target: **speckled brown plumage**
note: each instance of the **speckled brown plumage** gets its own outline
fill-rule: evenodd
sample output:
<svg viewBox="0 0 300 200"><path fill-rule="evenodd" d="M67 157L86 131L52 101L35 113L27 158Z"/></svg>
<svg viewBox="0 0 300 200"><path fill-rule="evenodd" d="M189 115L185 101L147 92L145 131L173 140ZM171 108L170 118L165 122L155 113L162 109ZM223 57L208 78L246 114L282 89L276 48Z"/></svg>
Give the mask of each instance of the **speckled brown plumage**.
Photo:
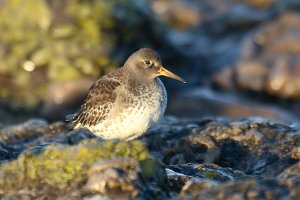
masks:
<svg viewBox="0 0 300 200"><path fill-rule="evenodd" d="M102 77L91 87L85 100L79 110L70 121L72 125L73 129L80 128L87 128L96 135L105 139L133 139L145 133L157 124L162 117L166 108L167 100L167 95L163 84L157 76L163 75L184 82L181 78L170 72L161 66L161 62L157 53L151 49L143 48L131 55L122 67Z"/></svg>
<svg viewBox="0 0 300 200"><path fill-rule="evenodd" d="M87 96L79 111L77 112L72 120L72 123L74 127L79 123L83 126L94 126L102 121L107 118L107 115L110 111L116 99L115 89L121 84L120 80L118 81L112 78L120 76L120 70L119 70L107 75L100 79L90 88Z"/></svg>

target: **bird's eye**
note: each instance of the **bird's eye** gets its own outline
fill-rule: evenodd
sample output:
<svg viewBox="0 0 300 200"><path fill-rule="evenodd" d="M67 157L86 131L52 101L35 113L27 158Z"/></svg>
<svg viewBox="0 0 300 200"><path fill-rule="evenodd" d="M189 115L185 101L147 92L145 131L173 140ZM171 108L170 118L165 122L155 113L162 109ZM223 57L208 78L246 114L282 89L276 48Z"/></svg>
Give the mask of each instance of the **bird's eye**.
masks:
<svg viewBox="0 0 300 200"><path fill-rule="evenodd" d="M152 63L150 61L146 60L145 63L146 65L150 65Z"/></svg>

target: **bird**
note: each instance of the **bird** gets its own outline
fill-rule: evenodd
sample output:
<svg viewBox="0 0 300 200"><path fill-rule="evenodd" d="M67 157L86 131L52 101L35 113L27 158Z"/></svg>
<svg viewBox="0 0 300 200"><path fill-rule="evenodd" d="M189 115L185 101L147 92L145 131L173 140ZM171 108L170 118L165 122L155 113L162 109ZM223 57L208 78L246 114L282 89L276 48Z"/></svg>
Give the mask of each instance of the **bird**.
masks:
<svg viewBox="0 0 300 200"><path fill-rule="evenodd" d="M86 128L95 135L104 139L111 139L132 140L150 131L162 118L167 105L167 93L163 83L158 76L165 76L184 83L187 82L162 66L160 57L156 51L149 48L142 48L134 53L126 60L123 66L101 77L91 86L85 99L79 110L75 114L67 116L67 120L71 125L71 129L75 130L81 128Z"/></svg>

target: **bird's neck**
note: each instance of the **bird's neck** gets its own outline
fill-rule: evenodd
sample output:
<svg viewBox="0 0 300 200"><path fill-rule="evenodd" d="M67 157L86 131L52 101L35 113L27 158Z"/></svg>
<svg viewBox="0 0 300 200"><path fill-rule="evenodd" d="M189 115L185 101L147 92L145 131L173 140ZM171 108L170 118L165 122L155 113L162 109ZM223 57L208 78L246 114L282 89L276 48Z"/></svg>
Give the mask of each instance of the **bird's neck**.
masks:
<svg viewBox="0 0 300 200"><path fill-rule="evenodd" d="M123 70L126 71L127 77L128 82L131 82L135 84L142 85L151 85L156 83L155 78L151 77L139 72L140 71L136 71L129 68L123 67Z"/></svg>

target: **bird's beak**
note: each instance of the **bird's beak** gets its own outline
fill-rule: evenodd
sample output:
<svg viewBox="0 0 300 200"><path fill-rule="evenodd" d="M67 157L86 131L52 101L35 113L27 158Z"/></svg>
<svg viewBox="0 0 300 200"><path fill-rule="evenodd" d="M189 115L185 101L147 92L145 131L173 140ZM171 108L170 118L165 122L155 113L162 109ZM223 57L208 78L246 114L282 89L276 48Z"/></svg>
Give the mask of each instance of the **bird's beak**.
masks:
<svg viewBox="0 0 300 200"><path fill-rule="evenodd" d="M165 76L176 80L180 81L184 83L185 83L187 82L180 77L171 72L162 66L160 66L159 71L158 70L159 75Z"/></svg>

